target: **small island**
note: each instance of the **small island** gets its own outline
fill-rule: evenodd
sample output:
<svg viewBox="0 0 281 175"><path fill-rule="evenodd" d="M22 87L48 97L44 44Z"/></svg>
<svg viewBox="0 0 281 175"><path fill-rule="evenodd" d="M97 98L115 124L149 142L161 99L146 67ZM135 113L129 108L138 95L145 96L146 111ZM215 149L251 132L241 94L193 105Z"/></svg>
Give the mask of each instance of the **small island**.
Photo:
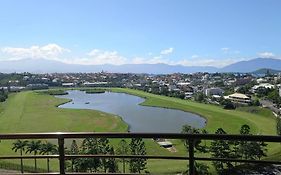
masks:
<svg viewBox="0 0 281 175"><path fill-rule="evenodd" d="M81 91L84 91L88 94L103 93L107 92L106 91L105 89L84 89Z"/></svg>
<svg viewBox="0 0 281 175"><path fill-rule="evenodd" d="M66 95L69 93L67 91L60 89L54 89L50 90L38 91L39 93L51 95Z"/></svg>

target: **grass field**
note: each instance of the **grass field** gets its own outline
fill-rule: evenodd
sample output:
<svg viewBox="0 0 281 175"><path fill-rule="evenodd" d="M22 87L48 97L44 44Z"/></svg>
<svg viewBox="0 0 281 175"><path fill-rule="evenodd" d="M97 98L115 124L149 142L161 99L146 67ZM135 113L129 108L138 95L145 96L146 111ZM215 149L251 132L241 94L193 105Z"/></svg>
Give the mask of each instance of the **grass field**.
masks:
<svg viewBox="0 0 281 175"><path fill-rule="evenodd" d="M19 132L42 132L75 131L105 131L118 132L127 130L127 125L117 116L93 110L65 109L60 109L55 106L69 101L66 99L60 99L46 94L42 94L30 91L12 94L6 102L0 104L0 133ZM253 132L258 134L275 135L276 131L275 126L275 118L269 110L258 108L251 110L247 108L241 108L234 111L225 110L218 106L203 104L185 100L151 94L140 91L129 89L113 88L112 91L117 92L121 92L139 96L147 99L140 105L156 106L161 107L172 108L195 113L207 118L207 123L206 128L209 132L213 133L217 128L222 127L229 133L234 134L239 132L241 125L248 124L251 128ZM164 169L169 174L184 171L187 163L183 161L154 160L150 160L148 166L148 170L152 172L163 173ZM148 154L184 155L186 152L181 141L173 141L176 145L178 153L171 153L160 147L150 140L146 140L146 145L148 149ZM269 144L269 157L279 158L280 152L280 144ZM11 142L3 141L0 145L1 154L15 154L11 149ZM45 162L40 161L40 166L45 168ZM57 162L52 162L53 167L57 168ZM25 163L32 166L32 161L29 161ZM163 169L163 166L168 168Z"/></svg>

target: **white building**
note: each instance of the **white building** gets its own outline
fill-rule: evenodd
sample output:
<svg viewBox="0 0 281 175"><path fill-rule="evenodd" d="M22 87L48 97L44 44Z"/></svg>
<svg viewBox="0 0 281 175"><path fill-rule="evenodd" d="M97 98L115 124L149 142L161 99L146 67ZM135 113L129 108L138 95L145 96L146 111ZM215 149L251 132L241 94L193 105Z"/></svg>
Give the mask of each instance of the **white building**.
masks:
<svg viewBox="0 0 281 175"><path fill-rule="evenodd" d="M8 88L10 92L19 92L25 89L25 87L17 86L11 86Z"/></svg>
<svg viewBox="0 0 281 175"><path fill-rule="evenodd" d="M275 86L269 83L261 83L261 84L253 86L252 88L252 92L256 92L257 89L262 88L269 89L273 89Z"/></svg>
<svg viewBox="0 0 281 175"><path fill-rule="evenodd" d="M227 96L224 96L225 99L228 99L234 103L247 104L249 104L251 102L251 98L244 94L239 93L235 93Z"/></svg>
<svg viewBox="0 0 281 175"><path fill-rule="evenodd" d="M93 83L89 82L87 82L83 83L84 86L91 87L105 86L109 83L107 82L91 82Z"/></svg>
<svg viewBox="0 0 281 175"><path fill-rule="evenodd" d="M74 87L76 85L73 83L62 83L62 86L65 87Z"/></svg>
<svg viewBox="0 0 281 175"><path fill-rule="evenodd" d="M204 94L207 96L217 95L222 96L224 92L221 88L208 88L204 90Z"/></svg>

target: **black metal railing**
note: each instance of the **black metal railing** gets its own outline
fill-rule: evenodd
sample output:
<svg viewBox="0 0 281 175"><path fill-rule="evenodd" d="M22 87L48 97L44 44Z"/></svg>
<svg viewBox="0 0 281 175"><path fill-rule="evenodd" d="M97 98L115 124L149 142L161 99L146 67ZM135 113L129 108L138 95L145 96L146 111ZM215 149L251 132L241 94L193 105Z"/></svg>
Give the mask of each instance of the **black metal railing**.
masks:
<svg viewBox="0 0 281 175"><path fill-rule="evenodd" d="M57 139L58 143L58 155L38 155L30 156L32 155L24 156L0 156L0 159L34 159L32 158L45 159L49 158L52 159L59 159L59 172L43 173L17 173L20 174L62 174L60 175L69 174L96 174L94 173L81 173L69 172L69 173L65 171L65 160L76 158L97 158L95 157L104 158L134 158L157 159L164 159L183 160L187 160L189 165L189 174L192 175L194 174L195 170L194 164L195 160L204 161L220 161L237 162L252 163L273 164L277 164L281 165L281 161L257 160L250 160L227 158L217 158L195 157L194 152L194 144L196 140L227 140L250 141L257 141L270 142L281 143L281 136L255 135L228 135L206 134L188 134L166 133L112 133L80 132L76 133L72 132L58 132L54 133L30 133L8 134L0 134L0 140L31 139ZM151 155L65 155L65 139L83 139L85 138L149 138L178 139L185 139L189 141L188 156L173 156ZM106 173L109 174L118 174L116 173Z"/></svg>

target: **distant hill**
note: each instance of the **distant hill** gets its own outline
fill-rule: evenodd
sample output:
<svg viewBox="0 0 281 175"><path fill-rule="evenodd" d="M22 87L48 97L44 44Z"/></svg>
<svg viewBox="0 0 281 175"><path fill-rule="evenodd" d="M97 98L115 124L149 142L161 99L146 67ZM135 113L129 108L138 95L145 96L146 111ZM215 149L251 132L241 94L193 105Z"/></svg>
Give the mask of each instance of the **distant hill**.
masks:
<svg viewBox="0 0 281 175"><path fill-rule="evenodd" d="M221 72L240 72L244 73L248 72L252 72L257 70L266 68L267 69L281 70L281 61L280 59L266 58L258 58L254 59L246 61L241 61L224 67L219 70Z"/></svg>
<svg viewBox="0 0 281 175"><path fill-rule="evenodd" d="M181 73L206 72L217 72L218 68L213 67L209 66L204 67L202 66L189 66L191 67L179 65L155 64L135 64L113 65L108 64L102 65L88 65L70 64L62 63L62 62L43 59L21 59L23 60L9 61L0 61L0 72L6 72L4 73L15 72L21 72L44 73L50 73L55 72L59 73L68 72L99 72L104 71L120 73L137 73L160 74L164 74L181 72Z"/></svg>
<svg viewBox="0 0 281 175"><path fill-rule="evenodd" d="M102 65L90 65L68 64L57 61L42 59L26 59L10 61L0 61L0 72L6 72L4 73L15 72L21 72L44 73L51 73L55 72L59 73L70 72L98 72L103 71L121 73L140 73L157 74L182 73L207 72L213 73L214 72L239 72L244 73L248 72L261 71L264 69L269 69L273 71L277 70L281 70L281 59L259 58L246 61L242 61L226 66L222 68L218 68L210 66L185 66L179 65L157 64L135 64L113 65L108 64Z"/></svg>
<svg viewBox="0 0 281 175"><path fill-rule="evenodd" d="M263 69L259 69L255 71L254 71L250 73L257 74L267 74L268 73L272 74L276 74L281 72L281 70L277 70L265 68L261 68Z"/></svg>

